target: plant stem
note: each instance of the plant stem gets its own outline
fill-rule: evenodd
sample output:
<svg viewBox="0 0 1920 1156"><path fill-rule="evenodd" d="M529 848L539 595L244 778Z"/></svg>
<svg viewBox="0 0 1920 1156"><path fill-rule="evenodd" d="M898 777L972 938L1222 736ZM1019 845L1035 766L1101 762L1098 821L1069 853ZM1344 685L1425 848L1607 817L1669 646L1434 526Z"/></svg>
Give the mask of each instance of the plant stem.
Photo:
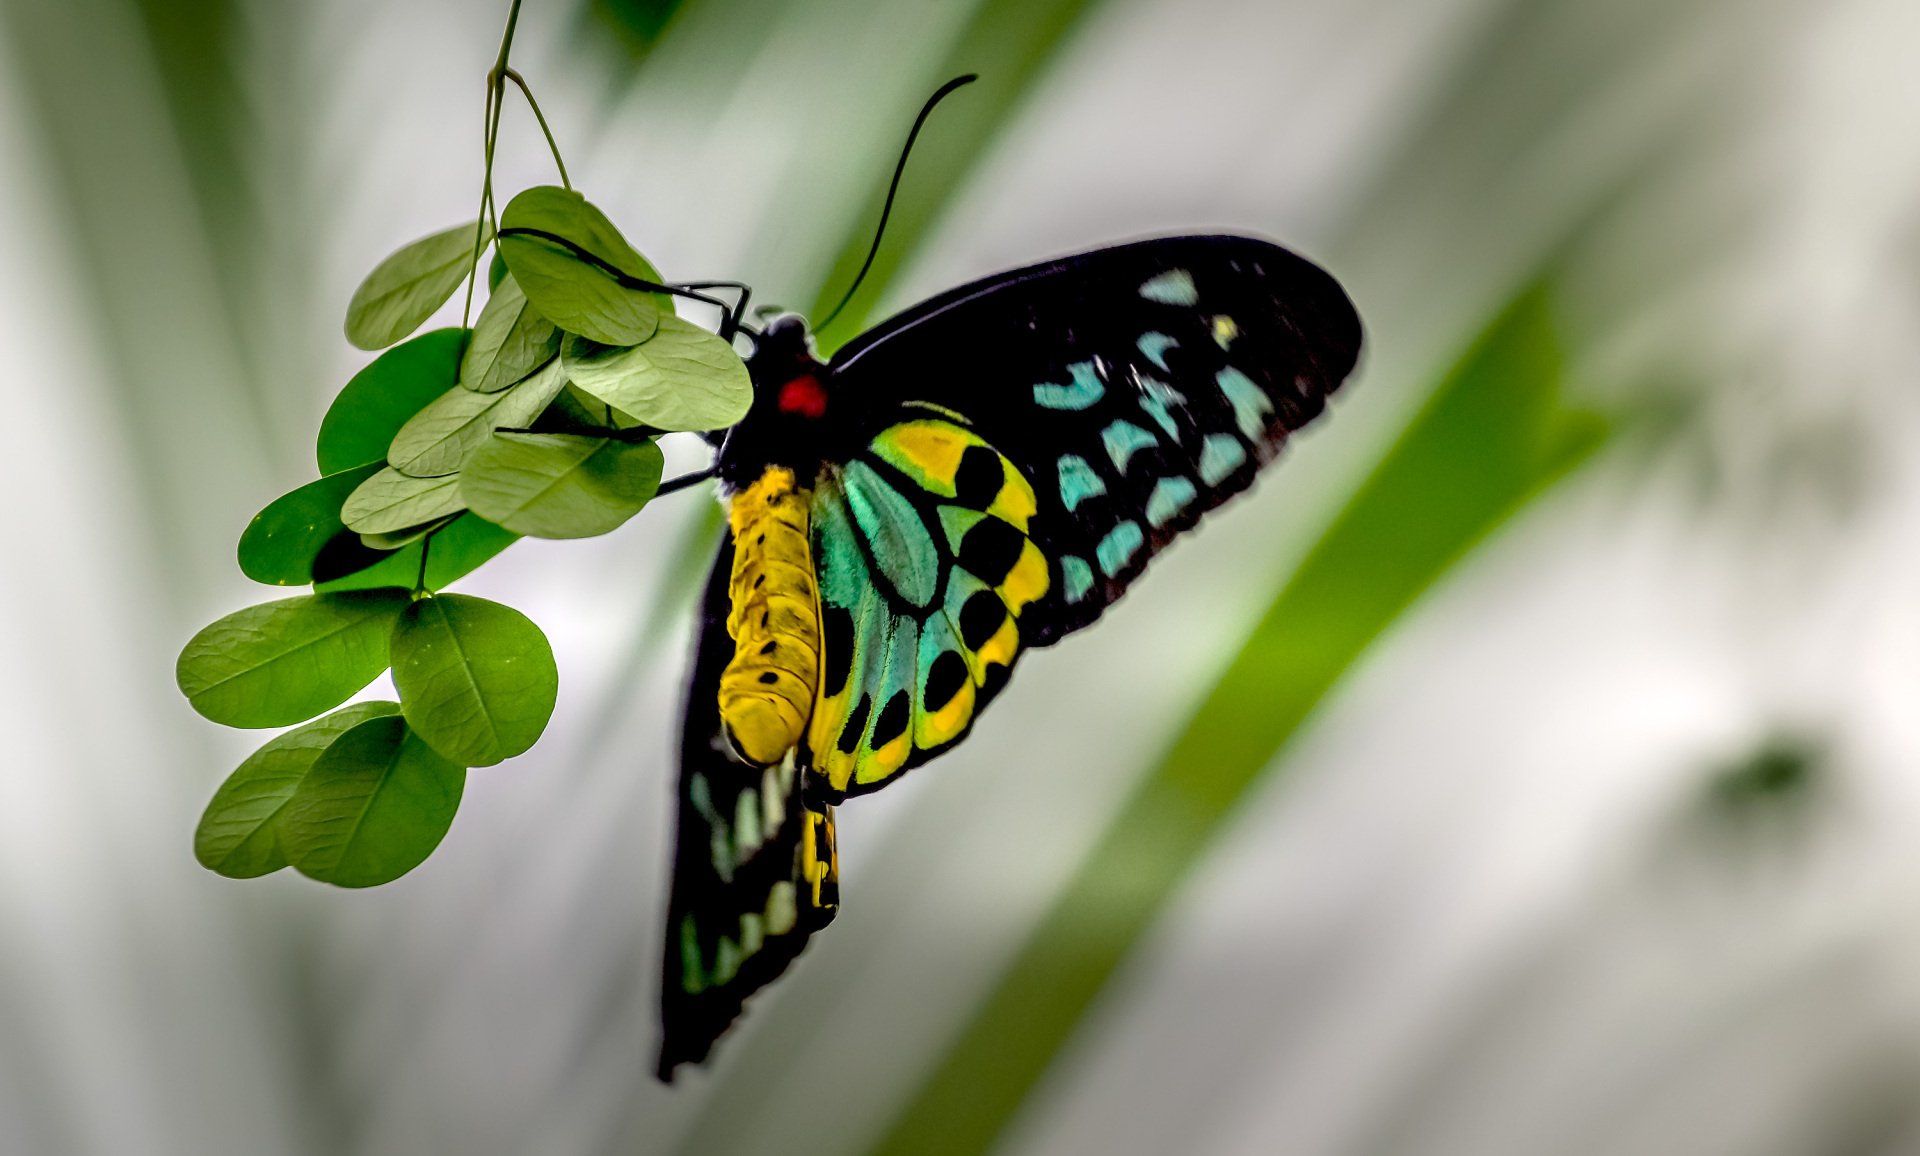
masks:
<svg viewBox="0 0 1920 1156"><path fill-rule="evenodd" d="M424 535L421 541L421 552L420 563L413 592L416 600L426 595L426 577L431 544L437 530Z"/></svg>
<svg viewBox="0 0 1920 1156"><path fill-rule="evenodd" d="M470 324L472 302L478 273L478 259L487 224L492 214L492 198L491 177L510 51L517 26L522 0L512 0L500 47L494 64L487 77L487 96L485 108L484 163L483 184L474 241L474 267L470 269L463 312L463 326Z"/></svg>
<svg viewBox="0 0 1920 1156"><path fill-rule="evenodd" d="M572 188L566 167L554 136L542 111L531 91L529 84L517 70L507 69L504 73L506 79L511 80L522 92L547 142L564 188L570 191Z"/></svg>

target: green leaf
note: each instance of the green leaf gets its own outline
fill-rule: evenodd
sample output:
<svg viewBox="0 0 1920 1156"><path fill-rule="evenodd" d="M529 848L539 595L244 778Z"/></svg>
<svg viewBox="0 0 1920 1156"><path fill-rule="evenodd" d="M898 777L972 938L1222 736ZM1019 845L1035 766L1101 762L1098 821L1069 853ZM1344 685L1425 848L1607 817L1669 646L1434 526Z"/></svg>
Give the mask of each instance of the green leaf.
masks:
<svg viewBox="0 0 1920 1156"><path fill-rule="evenodd" d="M527 189L512 199L502 214L499 250L512 274L536 309L565 331L582 334L610 345L633 345L650 339L662 316L671 314L671 303L664 295L623 285L619 276L659 283L660 275L619 233L602 213L578 193L550 186ZM518 230L531 230L565 242L514 233Z"/></svg>
<svg viewBox="0 0 1920 1156"><path fill-rule="evenodd" d="M606 404L570 383L556 399L539 424L540 431L597 434L609 429L631 429L644 424L631 416Z"/></svg>
<svg viewBox="0 0 1920 1156"><path fill-rule="evenodd" d="M498 603L462 595L442 595L414 601L399 618L392 635L393 677L409 725L440 754L470 766L488 766L525 752L536 742L548 722L557 698L557 670L550 646L538 626L519 612Z"/></svg>
<svg viewBox="0 0 1920 1156"><path fill-rule="evenodd" d="M489 294L495 291L501 282L509 273L504 259L496 246L489 263L487 278Z"/></svg>
<svg viewBox="0 0 1920 1156"><path fill-rule="evenodd" d="M512 385L550 360L559 350L561 335L555 325L533 308L516 282L509 275L494 289L475 324L474 330L460 367L459 385L477 392L492 393Z"/></svg>
<svg viewBox="0 0 1920 1156"><path fill-rule="evenodd" d="M427 478L410 477L390 467L373 475L349 496L341 512L341 519L347 527L365 536L407 530L463 510L457 474Z"/></svg>
<svg viewBox="0 0 1920 1156"><path fill-rule="evenodd" d="M307 484L275 500L251 521L238 543L238 562L243 573L255 581L273 585L303 585L314 580L315 563L329 543L342 533L341 508L349 495L382 468L376 463L345 470Z"/></svg>
<svg viewBox="0 0 1920 1156"><path fill-rule="evenodd" d="M425 861L449 829L463 793L467 770L435 752L395 716L366 720L341 735L317 758L277 817L276 834L290 864L310 878L344 887L376 886L397 879Z"/></svg>
<svg viewBox="0 0 1920 1156"><path fill-rule="evenodd" d="M557 357L508 390L490 394L454 387L419 412L394 436L387 459L397 471L415 477L438 477L458 472L468 454L485 442L496 428L528 426L550 404L566 383L562 362Z"/></svg>
<svg viewBox="0 0 1920 1156"><path fill-rule="evenodd" d="M453 513L428 522L400 530L375 533L364 533L359 535L363 545L372 550L385 553L399 550L434 533L450 524L460 513Z"/></svg>
<svg viewBox="0 0 1920 1156"><path fill-rule="evenodd" d="M213 721L236 727L257 728L285 726L304 721L347 700L386 669L392 622L410 600L403 590L381 590L335 595L297 597L258 605L231 614L200 631L183 649L176 667L177 684L198 712Z"/></svg>
<svg viewBox="0 0 1920 1156"><path fill-rule="evenodd" d="M753 396L751 379L743 361L727 342L697 325L672 315L662 315L655 335L643 344L619 348L605 346L576 334L569 334L561 352L566 374L579 388L656 429L675 431L699 431L723 428L742 420L751 405Z"/></svg>
<svg viewBox="0 0 1920 1156"><path fill-rule="evenodd" d="M654 443L560 434L497 433L471 457L461 475L461 497L476 514L525 536L555 539L590 537L612 531L633 516L653 497L661 479L664 457Z"/></svg>
<svg viewBox="0 0 1920 1156"><path fill-rule="evenodd" d="M347 311L346 336L355 346L368 350L382 349L409 335L444 303L464 279L491 236L488 226L469 222L417 240L392 253L373 270L355 291Z"/></svg>
<svg viewBox="0 0 1920 1156"><path fill-rule="evenodd" d="M473 514L462 514L434 535L427 558L424 587L428 590L439 590L473 571L517 540L519 536ZM337 576L316 585L317 592L325 593L386 587L411 587L420 573L422 544L416 543L396 552L374 559L355 569L343 566L332 571ZM365 550L358 535L347 532L344 538L354 547Z"/></svg>
<svg viewBox="0 0 1920 1156"><path fill-rule="evenodd" d="M468 331L461 328L444 328L425 333L382 354L353 377L335 399L322 422L316 447L320 473L328 475L365 464L384 462L394 436L412 416L456 384Z"/></svg>
<svg viewBox="0 0 1920 1156"><path fill-rule="evenodd" d="M245 760L219 788L205 810L195 834L194 851L197 860L210 871L235 879L253 878L277 871L289 864L275 834L275 820L317 758L340 734L371 718L396 715L400 709L398 703L377 701L352 704L330 715L275 737Z"/></svg>

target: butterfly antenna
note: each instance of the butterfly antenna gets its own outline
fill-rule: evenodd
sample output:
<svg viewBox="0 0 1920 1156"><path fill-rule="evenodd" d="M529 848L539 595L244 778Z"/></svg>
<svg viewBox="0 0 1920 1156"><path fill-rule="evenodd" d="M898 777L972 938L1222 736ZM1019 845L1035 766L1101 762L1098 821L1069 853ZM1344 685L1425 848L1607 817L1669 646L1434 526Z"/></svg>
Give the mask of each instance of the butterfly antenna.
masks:
<svg viewBox="0 0 1920 1156"><path fill-rule="evenodd" d="M922 107L911 128L895 168L872 243L858 272L843 296L816 329L824 331L850 302L870 270L877 255L909 156L919 133L936 106L955 90L977 80L977 74L966 74L948 81L932 94Z"/></svg>

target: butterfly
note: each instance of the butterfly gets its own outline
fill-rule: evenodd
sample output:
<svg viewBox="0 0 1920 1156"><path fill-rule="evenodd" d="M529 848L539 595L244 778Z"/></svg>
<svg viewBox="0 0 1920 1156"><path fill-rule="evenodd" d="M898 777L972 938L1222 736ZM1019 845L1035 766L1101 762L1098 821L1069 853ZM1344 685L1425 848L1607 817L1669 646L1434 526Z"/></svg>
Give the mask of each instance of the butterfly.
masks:
<svg viewBox="0 0 1920 1156"><path fill-rule="evenodd" d="M907 309L819 361L803 320L783 314L758 333L748 365L755 389L751 410L720 442L714 464L729 516L706 589L682 734L676 851L665 939L659 1076L704 1058L753 993L779 976L840 907L834 807L887 785L963 740L1028 650L1048 646L1096 621L1175 537L1250 484L1293 432L1314 418L1353 369L1362 343L1359 317L1339 284L1319 267L1271 243L1242 236L1175 236L1104 248L975 281Z"/></svg>

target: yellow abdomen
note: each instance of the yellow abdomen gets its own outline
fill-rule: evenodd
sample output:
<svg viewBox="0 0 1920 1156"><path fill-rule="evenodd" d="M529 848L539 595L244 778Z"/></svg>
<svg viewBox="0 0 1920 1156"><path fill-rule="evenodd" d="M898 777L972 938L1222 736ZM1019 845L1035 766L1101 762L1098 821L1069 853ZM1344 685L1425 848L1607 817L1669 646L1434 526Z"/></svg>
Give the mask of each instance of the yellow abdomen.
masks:
<svg viewBox="0 0 1920 1156"><path fill-rule="evenodd" d="M808 492L800 488L791 470L771 466L760 479L732 499L729 516L735 547L729 591L731 609L727 625L736 650L720 680L719 709L737 750L755 764L775 764L799 743L811 714L819 675L821 643L818 598L809 546Z"/></svg>

